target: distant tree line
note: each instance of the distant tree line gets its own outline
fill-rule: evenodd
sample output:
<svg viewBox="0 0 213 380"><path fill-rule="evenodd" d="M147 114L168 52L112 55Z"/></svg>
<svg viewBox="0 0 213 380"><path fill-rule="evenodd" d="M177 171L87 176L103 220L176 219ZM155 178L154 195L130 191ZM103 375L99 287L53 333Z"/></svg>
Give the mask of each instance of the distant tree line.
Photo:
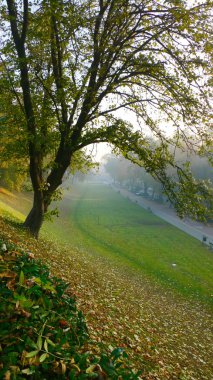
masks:
<svg viewBox="0 0 213 380"><path fill-rule="evenodd" d="M164 201L168 200L161 182L155 178L143 168L131 162L120 155L108 154L110 155L105 156L105 162L104 166L106 171L110 176L114 183L126 188L131 191L158 201ZM208 160L207 157L200 157L193 153L187 152L177 149L175 153L177 161L181 164L187 162L190 169L193 175L196 179L205 181L207 186L212 187L213 185L213 169ZM175 174L171 169L169 175L173 176Z"/></svg>

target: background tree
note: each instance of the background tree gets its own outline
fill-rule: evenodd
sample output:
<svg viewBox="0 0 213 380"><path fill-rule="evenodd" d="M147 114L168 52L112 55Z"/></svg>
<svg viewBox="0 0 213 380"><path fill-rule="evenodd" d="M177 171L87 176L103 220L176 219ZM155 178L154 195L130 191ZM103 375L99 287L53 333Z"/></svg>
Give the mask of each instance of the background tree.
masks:
<svg viewBox="0 0 213 380"><path fill-rule="evenodd" d="M28 151L30 176L34 193L33 206L24 224L37 237L45 214L57 188L61 185L63 177L75 154L90 144L102 142L110 142L126 157L144 167L147 171L160 180L180 214L184 211L197 217L203 215L205 205L202 199L208 195L208 190L202 182L197 183L192 179L190 171L176 165L174 157L168 150L168 143L180 144L180 138L187 139L184 126L196 133L198 138L194 141L198 152L204 147L209 147L209 134L204 127L208 122L208 87L209 53L211 52L209 18L212 1L198 2L194 5L183 0L172 0L168 3L162 0L101 0L71 1L65 0L29 1L1 0L1 25L5 32L1 36L1 59L5 67L4 76L13 105L20 108L24 122L22 126L25 147ZM178 131L172 143L160 128L162 122L170 128L175 127ZM137 125L133 126L125 120L123 109L137 116ZM161 140L161 145L153 146L147 136L147 128ZM167 174L168 165L177 169L178 181L174 181Z"/></svg>
<svg viewBox="0 0 213 380"><path fill-rule="evenodd" d="M117 181L120 185L127 181L129 178L128 171L130 163L121 156L108 155L106 156L105 157L105 162L104 166L106 171L112 178L115 184Z"/></svg>
<svg viewBox="0 0 213 380"><path fill-rule="evenodd" d="M104 157L104 166L105 170L111 177L114 183L121 185L129 190L154 199L162 201L165 200L163 187L161 182L152 177L143 167L136 165L122 156L118 156L111 154L109 154ZM206 157L201 157L187 150L183 151L177 148L176 153L176 159L182 166L186 161L189 164L194 177L198 180L204 180L207 186L213 187L213 169ZM168 176L177 175L172 167L172 173L167 173ZM173 149L171 145L170 149Z"/></svg>
<svg viewBox="0 0 213 380"><path fill-rule="evenodd" d="M20 110L19 105L13 103L14 99L14 94L11 94L11 88L8 87L8 82L5 75L5 69L4 65L0 64L0 142L1 140L0 149L0 160L1 164L0 169L0 185L8 187L11 190L20 190L25 179L26 179L28 167L27 158L27 140L26 135L23 131L23 126L25 122L23 114Z"/></svg>

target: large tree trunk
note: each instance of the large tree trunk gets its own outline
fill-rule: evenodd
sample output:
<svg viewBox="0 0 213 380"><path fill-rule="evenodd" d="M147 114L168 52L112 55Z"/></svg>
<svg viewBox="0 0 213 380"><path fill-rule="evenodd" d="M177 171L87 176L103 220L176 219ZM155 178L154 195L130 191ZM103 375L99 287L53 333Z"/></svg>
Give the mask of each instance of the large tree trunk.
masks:
<svg viewBox="0 0 213 380"><path fill-rule="evenodd" d="M45 208L43 196L42 192L37 192L39 193L34 193L34 197L33 206L26 219L24 223L24 227L28 229L31 234L36 238L38 238L39 232L42 225L44 216Z"/></svg>

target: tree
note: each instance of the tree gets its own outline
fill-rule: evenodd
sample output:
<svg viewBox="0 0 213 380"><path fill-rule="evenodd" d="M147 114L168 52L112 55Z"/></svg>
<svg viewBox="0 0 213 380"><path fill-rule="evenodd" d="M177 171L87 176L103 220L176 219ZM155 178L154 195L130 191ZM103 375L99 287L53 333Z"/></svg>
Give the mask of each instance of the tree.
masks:
<svg viewBox="0 0 213 380"><path fill-rule="evenodd" d="M4 29L1 39L2 48L1 57L9 96L12 100L11 113L17 106L24 122L20 128L25 137L25 147L28 151L29 169L34 195L33 206L24 224L37 238L45 214L57 189L61 185L63 176L77 152L91 144L103 142L110 142L126 157L142 166L155 177L159 178L175 204L179 213L183 213L183 200L185 204L185 211L195 216L202 215L204 206L200 199L209 193L203 183L198 184L192 179L190 171L176 165L173 155L168 152L169 137L160 130L161 123L177 129L176 137L173 141L174 146L186 135L183 126L193 129L199 136L198 152L209 145L209 135L204 128L208 123L208 112L209 58L211 47L209 39L210 29L209 15L212 1L205 1L190 5L184 0L159 1L149 0L37 0L31 1L1 0L1 25ZM153 148L146 135L147 127L160 139L161 145ZM174 183L165 173L168 166L176 167L179 180ZM123 109L137 116L137 125L134 126L125 119Z"/></svg>
<svg viewBox="0 0 213 380"><path fill-rule="evenodd" d="M116 181L120 183L118 184L123 184L123 180L124 181L128 179L128 166L129 162L125 162L127 161L121 156L119 157L111 155L106 155L105 158L105 163L104 167L106 171L112 178L115 184Z"/></svg>
<svg viewBox="0 0 213 380"><path fill-rule="evenodd" d="M1 140L0 149L0 160L1 164L0 171L0 184L7 187L11 190L20 190L25 179L26 179L27 167L27 163L26 159L27 149L24 149L26 137L24 133L20 133L24 120L23 115L20 111L20 106L13 104L13 97L9 88L5 75L5 66L0 64L0 142Z"/></svg>

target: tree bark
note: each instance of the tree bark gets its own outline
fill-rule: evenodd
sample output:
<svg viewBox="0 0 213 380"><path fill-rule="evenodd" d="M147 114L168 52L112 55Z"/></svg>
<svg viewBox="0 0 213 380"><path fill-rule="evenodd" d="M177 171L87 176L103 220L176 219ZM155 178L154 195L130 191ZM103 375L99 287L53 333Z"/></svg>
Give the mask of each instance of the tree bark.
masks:
<svg viewBox="0 0 213 380"><path fill-rule="evenodd" d="M69 166L72 158L72 153L67 151L64 147L65 152L59 150L57 157L57 167L53 168L46 180L49 188L42 190L42 173L40 173L36 165L35 169L32 165L32 171L31 176L32 184L35 177L39 184L39 190L36 190L34 185L34 197L33 206L25 221L23 225L24 225L35 238L38 238L39 232L43 222L45 213L46 213L51 202L53 195L57 188L61 185L64 174L66 170Z"/></svg>
<svg viewBox="0 0 213 380"><path fill-rule="evenodd" d="M34 197L33 206L26 219L23 225L24 227L28 229L31 234L37 239L39 234L40 229L42 225L44 217L45 207L43 195L41 191L40 192L34 193Z"/></svg>
<svg viewBox="0 0 213 380"><path fill-rule="evenodd" d="M44 199L42 187L43 183L42 172L42 155L41 146L38 148L37 135L37 128L32 99L31 91L31 87L29 75L29 69L25 45L27 29L28 29L28 18L29 4L28 0L24 0L23 4L24 6L24 12L21 33L19 28L18 13L15 0L7 0L8 10L10 18L11 30L19 61L20 77L20 84L22 88L23 98L23 102L29 137L28 145L29 143L30 171L30 175L34 192L34 199L33 206L23 225L29 230L33 236L37 237L43 221L44 211Z"/></svg>

